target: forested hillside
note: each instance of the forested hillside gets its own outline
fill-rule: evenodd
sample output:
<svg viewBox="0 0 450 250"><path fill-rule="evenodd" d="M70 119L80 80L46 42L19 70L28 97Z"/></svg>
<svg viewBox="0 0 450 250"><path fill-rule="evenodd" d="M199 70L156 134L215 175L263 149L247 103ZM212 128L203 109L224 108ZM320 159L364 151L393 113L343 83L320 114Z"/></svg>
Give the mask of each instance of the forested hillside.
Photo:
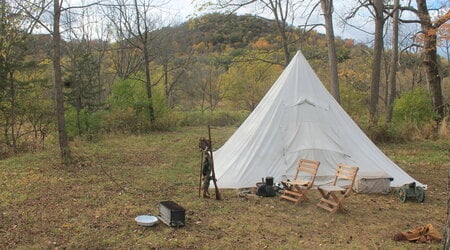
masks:
<svg viewBox="0 0 450 250"><path fill-rule="evenodd" d="M244 89L254 87L251 82L244 81L254 79L266 71L273 71L267 74L267 82L259 81L253 84L262 87L261 92L263 94L283 69L282 53L280 49L280 38L276 30L275 21L255 16L245 16L218 14L209 14L174 27L166 28L154 32L155 40L161 37L169 36L170 43L162 41L159 46L155 46L153 70L155 81L159 84L166 76L168 87L165 94L170 96L169 104L170 108L193 109L214 109L218 107L229 109L244 109L251 111L255 105L237 104L241 102L247 102L252 98L251 93L239 93L239 88ZM339 67L343 88L357 93L349 94L355 99L355 94L361 98L370 87L369 81L372 49L363 44L355 44L351 38L344 39L336 38ZM289 38L291 42L289 48L292 54L300 50L310 62L325 85L329 84L328 60L326 39L325 35L312 30L306 30L292 27L288 30ZM409 90L416 86L425 84L423 72L420 70L422 61L421 55L417 53L406 52L402 54L400 65L400 92ZM351 104L346 108L364 109L364 103L361 99L360 106ZM443 75L446 76L445 67L449 63L443 60ZM209 82L214 93L206 93L209 89ZM357 100L344 100L343 104L353 102ZM385 56L385 61L389 60L389 50ZM389 69L385 68L384 73L388 73ZM168 74L163 76L165 69ZM230 90L234 94L227 94ZM172 57L168 54L177 54ZM258 100L262 95L256 96Z"/></svg>
<svg viewBox="0 0 450 250"><path fill-rule="evenodd" d="M125 36L125 31L109 40L94 38L87 33L66 32L63 37L61 59L66 126L69 138L80 137L95 141L103 133L140 133L157 129L169 129L174 126L211 124L216 125L239 124L254 108L283 70L285 64L281 44L281 38L277 30L275 21L256 16L214 13L192 19L181 24L157 28L140 34L130 32ZM46 141L54 141L57 130L55 121L52 52L52 35L27 34L11 25L9 30L3 30L2 39L3 43L1 69L1 120L3 135L0 141L3 157L17 151L38 150L46 145ZM370 91L371 57L372 49L364 44L355 44L351 38L336 38L340 84L341 106L363 127L367 126L368 102ZM417 117L408 117L408 122L414 121L414 125L429 124L434 118L422 65L421 54L406 50L400 54L397 95L400 99L405 96L411 98L400 103L396 110L400 122L408 115L411 100L421 100ZM309 30L289 26L286 35L291 56L300 49L325 85L329 87L327 43L325 35ZM380 89L380 113L382 114L388 98L387 79L390 51L385 50L383 62L383 83ZM446 104L450 95L448 80L448 61L440 58ZM373 135L383 134L386 138L390 126L380 125Z"/></svg>

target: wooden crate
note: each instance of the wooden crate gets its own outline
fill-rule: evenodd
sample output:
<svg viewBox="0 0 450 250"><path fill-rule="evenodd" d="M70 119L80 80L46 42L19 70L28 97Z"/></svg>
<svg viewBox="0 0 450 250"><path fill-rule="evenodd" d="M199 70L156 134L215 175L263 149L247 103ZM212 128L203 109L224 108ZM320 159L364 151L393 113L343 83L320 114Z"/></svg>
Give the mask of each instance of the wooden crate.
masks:
<svg viewBox="0 0 450 250"><path fill-rule="evenodd" d="M163 201L159 203L159 217L162 222L169 226L176 227L181 227L185 225L185 209L176 203L172 201Z"/></svg>

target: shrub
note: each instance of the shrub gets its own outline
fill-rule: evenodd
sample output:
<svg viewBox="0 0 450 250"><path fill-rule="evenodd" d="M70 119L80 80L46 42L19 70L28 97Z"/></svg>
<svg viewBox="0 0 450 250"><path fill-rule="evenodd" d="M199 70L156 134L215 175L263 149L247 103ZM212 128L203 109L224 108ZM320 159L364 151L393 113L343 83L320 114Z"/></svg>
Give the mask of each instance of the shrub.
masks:
<svg viewBox="0 0 450 250"><path fill-rule="evenodd" d="M435 139L437 135L436 130L436 124L434 121L430 121L430 122L425 124L425 123L420 126L415 125L417 124L410 123L406 123L398 124L394 127L392 127L392 133L395 134L396 138L400 138L405 140L428 139Z"/></svg>
<svg viewBox="0 0 450 250"><path fill-rule="evenodd" d="M367 136L373 141L378 143L379 142L387 142L399 139L393 137L391 132L391 128L388 124L384 123L381 123L376 125L367 126L364 130Z"/></svg>
<svg viewBox="0 0 450 250"><path fill-rule="evenodd" d="M74 138L72 137L82 136L91 141L98 139L99 134L100 135L104 125L103 120L106 111L101 111L91 112L86 109L80 110L79 116L79 120L78 122L76 109L71 105L65 113L66 125L67 132L69 137Z"/></svg>
<svg viewBox="0 0 450 250"><path fill-rule="evenodd" d="M340 88L340 104L343 108L353 119L357 120L361 120L363 121L368 119L366 117L368 109L367 108L367 96L365 92L357 89L353 87L348 84L342 84Z"/></svg>
<svg viewBox="0 0 450 250"><path fill-rule="evenodd" d="M436 118L438 116L434 110L429 93L426 89L422 88L416 88L411 91L404 93L400 98L396 100L394 105L393 120L394 124L402 124L407 123L419 126L428 123Z"/></svg>
<svg viewBox="0 0 450 250"><path fill-rule="evenodd" d="M429 93L425 88L417 88L413 90L405 93L400 98L395 101L393 117L393 128L394 133L403 138L408 139L431 138L436 135L436 124L435 119L437 115L433 108Z"/></svg>
<svg viewBox="0 0 450 250"><path fill-rule="evenodd" d="M108 101L110 105L111 109L109 113L105 118L105 129L110 132L133 133L141 133L153 130L165 130L171 127L170 117L166 115L169 111L164 97L161 93L162 91L156 88L153 89L152 96L152 107L156 121L153 125L150 120L148 111L149 103L147 96L144 82L131 79L122 79L114 83L111 96Z"/></svg>
<svg viewBox="0 0 450 250"><path fill-rule="evenodd" d="M114 109L107 113L104 117L104 130L109 133L113 132L124 133L133 133L137 134L152 130L151 129L151 124L147 114L143 113L137 113L131 108L126 109Z"/></svg>

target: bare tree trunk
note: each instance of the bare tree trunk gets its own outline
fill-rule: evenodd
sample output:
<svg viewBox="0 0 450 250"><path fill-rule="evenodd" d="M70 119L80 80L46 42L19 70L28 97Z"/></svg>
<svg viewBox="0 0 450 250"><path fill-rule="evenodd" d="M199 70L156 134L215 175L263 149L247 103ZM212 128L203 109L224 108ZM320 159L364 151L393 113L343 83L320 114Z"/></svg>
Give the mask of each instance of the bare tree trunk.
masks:
<svg viewBox="0 0 450 250"><path fill-rule="evenodd" d="M56 112L58 131L58 135L60 150L62 161L66 164L71 163L71 155L68 140L65 121L64 112L64 101L62 81L61 62L61 41L60 26L61 8L59 0L53 0L54 2L53 32L53 64L54 76L55 92L56 108Z"/></svg>
<svg viewBox="0 0 450 250"><path fill-rule="evenodd" d="M394 0L394 5L392 26L392 53L390 66L389 79L388 81L389 85L389 93L387 103L387 114L386 119L389 124L392 120L393 112L393 108L396 95L396 79L398 64L398 44L399 22L399 0Z"/></svg>
<svg viewBox="0 0 450 250"><path fill-rule="evenodd" d="M444 248L442 249L449 249L450 247L450 162L448 165L448 174L449 172L448 180L448 184L447 191L448 195L447 206L447 221L445 231L444 244ZM448 153L450 156L450 151Z"/></svg>
<svg viewBox="0 0 450 250"><path fill-rule="evenodd" d="M335 38L332 19L333 5L333 0L321 0L321 4L322 10L324 14L326 33L327 37L328 55L329 64L331 77L331 93L338 103L340 103L339 82L338 76L337 59L336 49L335 42Z"/></svg>
<svg viewBox="0 0 450 250"><path fill-rule="evenodd" d="M426 0L416 0L417 4L417 13L419 17L422 29L424 36L424 63L427 80L430 89L432 100L435 110L439 116L439 121L443 119L445 115L444 111L443 98L441 84L441 78L439 74L437 52L437 29L450 18L450 12L445 15L444 18L433 24L431 18L429 14L427 5Z"/></svg>
<svg viewBox="0 0 450 250"><path fill-rule="evenodd" d="M205 107L206 105L207 99L206 101L207 97L207 92L208 84L208 80L201 80L205 82L203 83L202 84L201 88L202 92L201 109L202 116L203 115L206 109Z"/></svg>
<svg viewBox="0 0 450 250"><path fill-rule="evenodd" d="M134 7L137 15L136 19L137 29L138 34L142 42L144 59L144 63L145 73L146 78L145 85L147 94L148 104L148 111L150 120L153 126L155 119L153 104L152 91L151 81L150 58L150 52L148 47L149 45L149 38L148 38L150 30L148 28L147 19L147 13L144 8L143 14L139 8L137 0L134 0ZM144 31L141 31L141 20L144 26Z"/></svg>
<svg viewBox="0 0 450 250"><path fill-rule="evenodd" d="M211 67L211 70L209 72L208 82L209 88L209 96L210 112L214 111L213 110L213 100L212 83L212 77L213 71Z"/></svg>
<svg viewBox="0 0 450 250"><path fill-rule="evenodd" d="M10 112L12 112L9 114L11 121L10 120L11 134L11 140L13 149L16 153L17 149L17 143L15 125L16 127L16 100L15 102L16 95L14 79L14 72L11 70L9 73L10 93L10 102L11 108Z"/></svg>
<svg viewBox="0 0 450 250"><path fill-rule="evenodd" d="M277 25L278 31L281 37L282 41L282 45L284 57L284 66L286 67L288 64L290 60L290 54L288 46L288 39L286 31L288 12L289 14L289 9L290 1L286 0L284 9L282 5L283 1L279 0L269 0L267 5L272 12L274 16Z"/></svg>
<svg viewBox="0 0 450 250"><path fill-rule="evenodd" d="M155 121L155 117L153 105L152 91L151 82L150 58L147 42L146 43L145 41L143 50L144 54L145 71L146 79L146 83L145 83L148 101L148 111L151 123L153 124ZM149 34L144 34L147 35Z"/></svg>
<svg viewBox="0 0 450 250"><path fill-rule="evenodd" d="M168 63L169 62L165 61L163 63L163 79L165 92L166 102L168 107L170 108L172 107L171 94L169 83L168 74Z"/></svg>
<svg viewBox="0 0 450 250"><path fill-rule="evenodd" d="M374 0L373 3L375 14L375 33L374 50L372 70L371 91L369 113L370 111L370 123L374 126L377 122L376 117L377 113L377 109L379 97L379 93L381 74L381 65L383 46L383 36L384 18L383 14L384 6L382 0Z"/></svg>

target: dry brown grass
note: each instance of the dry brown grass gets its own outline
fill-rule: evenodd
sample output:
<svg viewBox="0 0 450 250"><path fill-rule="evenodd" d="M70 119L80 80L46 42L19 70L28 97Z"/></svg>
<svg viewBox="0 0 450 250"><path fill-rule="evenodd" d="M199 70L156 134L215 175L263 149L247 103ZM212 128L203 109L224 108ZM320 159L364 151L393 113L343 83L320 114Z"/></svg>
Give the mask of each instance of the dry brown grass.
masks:
<svg viewBox="0 0 450 250"><path fill-rule="evenodd" d="M78 249L82 248L135 249L145 248L166 249L230 249L234 248L259 249L441 249L440 244L418 244L392 241L391 236L395 233L430 223L442 232L446 222L447 182L449 158L446 151L450 148L450 143L443 141L428 141L380 146L388 155L414 177L429 185L426 201L422 204L411 201L400 203L395 194L383 195L353 194L346 202L349 213L330 214L315 207L320 194L315 189L309 192L310 200L298 206L275 198L239 197L236 190L223 190L224 201L198 198L198 178L200 163L200 154L197 148L199 137L208 135L206 128L184 128L173 132L151 134L143 136L110 136L95 144L73 141L72 146L78 160L77 166L66 168L59 165L58 152L49 151L37 154L29 154L0 161L0 249L19 248L25 249L60 248ZM157 214L159 201L172 200L186 208L186 226L182 228L171 228L161 223L149 228L141 227L135 224L134 217L141 214ZM216 145L223 144L236 128L214 128L213 139Z"/></svg>

